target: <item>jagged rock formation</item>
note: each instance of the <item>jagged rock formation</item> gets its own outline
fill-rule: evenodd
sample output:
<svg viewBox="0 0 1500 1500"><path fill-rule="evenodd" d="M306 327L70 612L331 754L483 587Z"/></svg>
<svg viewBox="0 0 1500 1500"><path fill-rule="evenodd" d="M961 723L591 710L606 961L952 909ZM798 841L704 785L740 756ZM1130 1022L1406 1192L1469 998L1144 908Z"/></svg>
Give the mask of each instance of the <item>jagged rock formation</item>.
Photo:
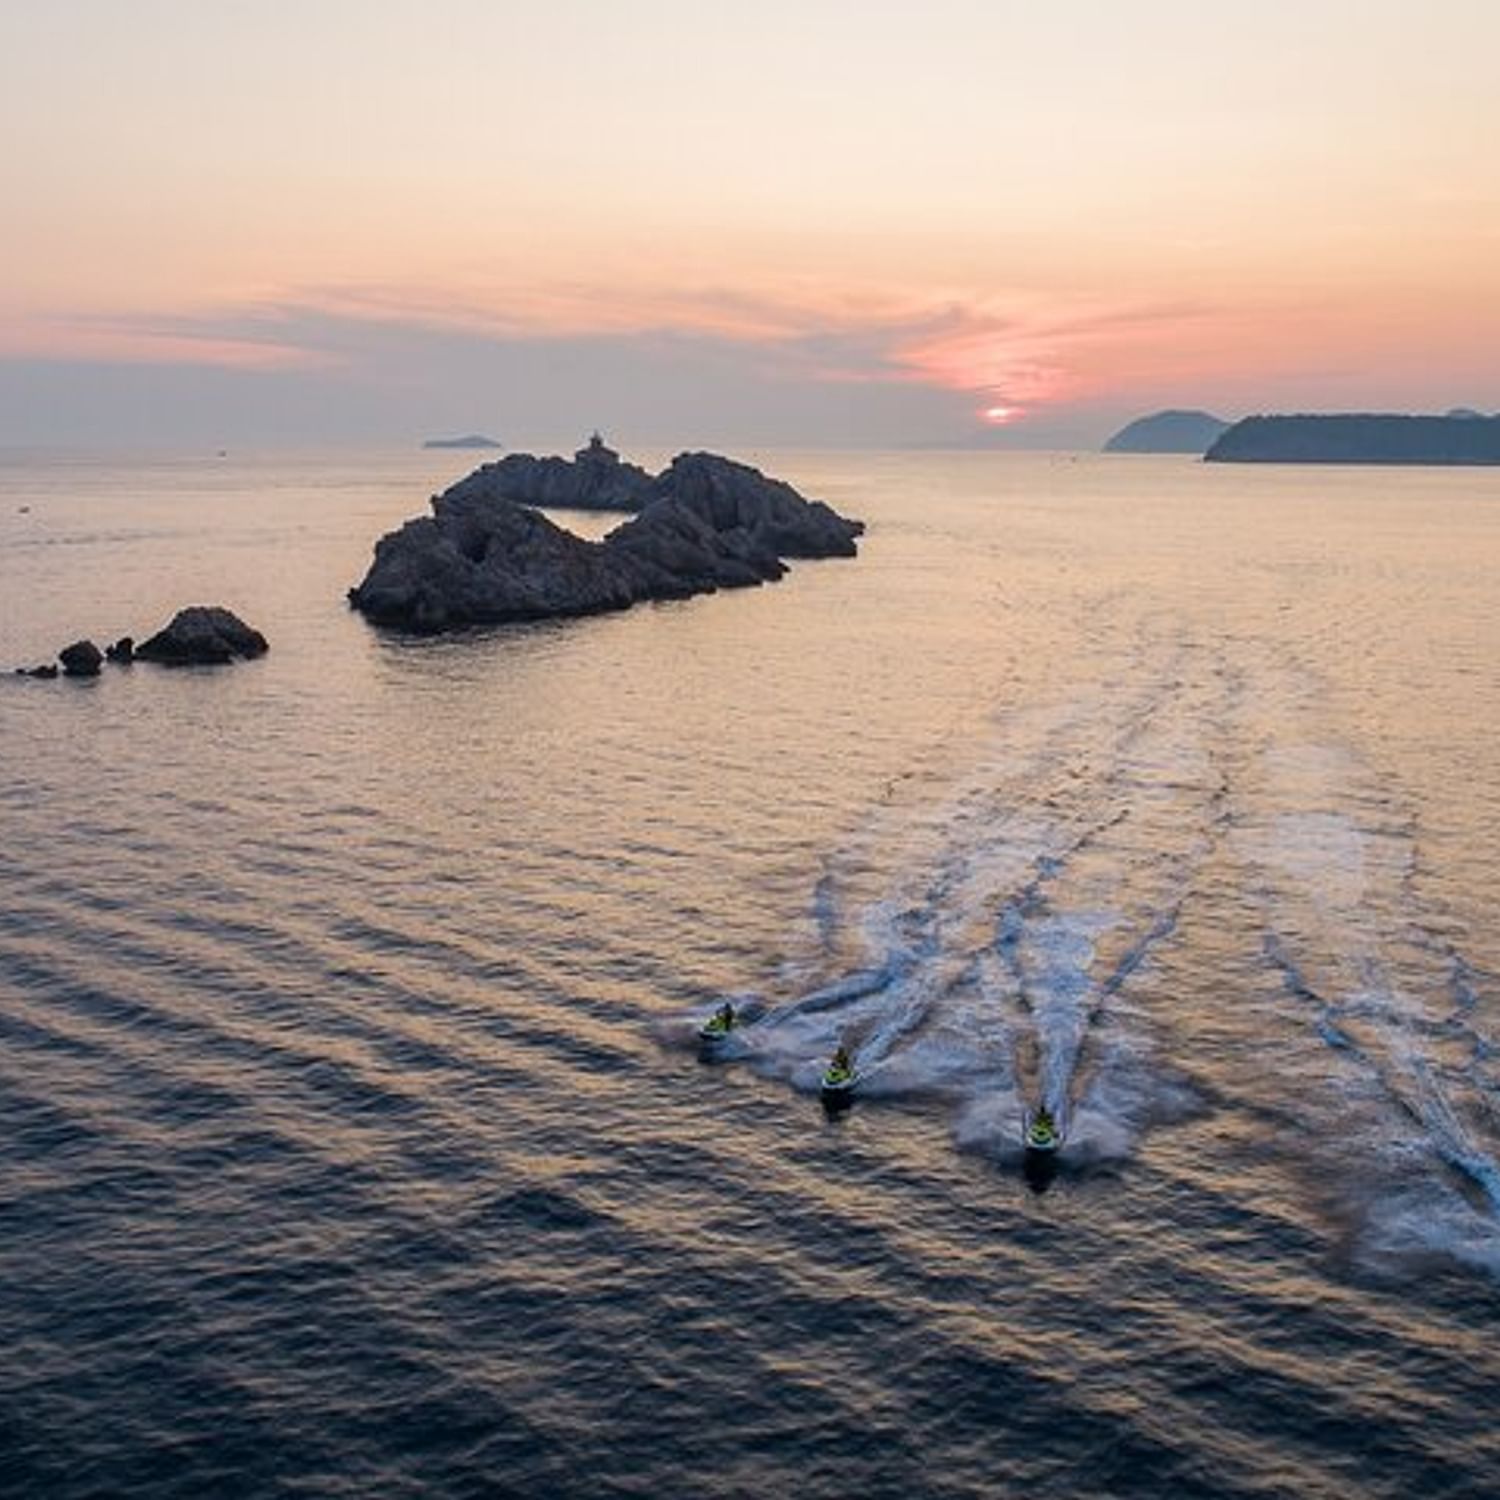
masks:
<svg viewBox="0 0 1500 1500"><path fill-rule="evenodd" d="M180 610L168 625L133 650L135 658L172 665L219 664L230 662L237 657L252 658L267 652L268 644L264 636L246 624L230 611L221 607L194 606Z"/></svg>
<svg viewBox="0 0 1500 1500"><path fill-rule="evenodd" d="M1500 418L1391 415L1298 415L1248 417L1224 433L1204 456L1211 462L1261 462L1430 465L1500 465Z"/></svg>
<svg viewBox="0 0 1500 1500"><path fill-rule="evenodd" d="M749 586L782 577L785 557L853 556L864 526L745 465L707 453L682 454L656 479L612 455L597 439L576 461L527 459L526 466L509 468L510 460L486 466L432 501L433 515L413 520L380 540L366 578L348 594L352 605L374 622L433 632L472 624L583 614L623 608L641 600L684 597L725 587ZM613 493L633 493L640 513L595 544L564 530L531 508L543 501L517 499L517 482L530 496L601 492L598 475L612 474Z"/></svg>
<svg viewBox="0 0 1500 1500"><path fill-rule="evenodd" d="M780 557L809 558L856 555L855 539L864 531L863 523L842 517L823 502L807 501L790 484L767 477L748 465L704 452L680 454L653 483L649 504L673 498L723 536L740 536L753 547Z"/></svg>
<svg viewBox="0 0 1500 1500"><path fill-rule="evenodd" d="M635 598L631 580L604 555L602 548L562 529L534 509L478 493L448 493L433 500L434 516L415 519L377 542L374 560L363 582L349 596L352 604L373 620L433 632L472 622L588 613L627 607Z"/></svg>
<svg viewBox="0 0 1500 1500"><path fill-rule="evenodd" d="M1165 410L1132 421L1105 442L1103 451L1119 453L1176 453L1203 454L1231 424L1205 411L1193 410Z"/></svg>

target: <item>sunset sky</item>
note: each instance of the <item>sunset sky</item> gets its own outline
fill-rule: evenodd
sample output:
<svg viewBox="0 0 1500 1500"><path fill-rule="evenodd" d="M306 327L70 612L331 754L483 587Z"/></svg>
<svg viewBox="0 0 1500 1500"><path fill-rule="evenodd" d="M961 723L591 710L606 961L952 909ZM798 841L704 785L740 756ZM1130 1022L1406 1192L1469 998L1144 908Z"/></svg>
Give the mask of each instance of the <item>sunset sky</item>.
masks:
<svg viewBox="0 0 1500 1500"><path fill-rule="evenodd" d="M1031 0L764 0L736 7L683 0L308 0L296 7L211 0L56 0L6 7L0 22L0 187L6 206L0 298L0 443L392 440L479 428L524 447L599 426L627 441L1092 446L1127 417L1170 404L1218 411L1500 408L1500 4L1493 0Z"/></svg>

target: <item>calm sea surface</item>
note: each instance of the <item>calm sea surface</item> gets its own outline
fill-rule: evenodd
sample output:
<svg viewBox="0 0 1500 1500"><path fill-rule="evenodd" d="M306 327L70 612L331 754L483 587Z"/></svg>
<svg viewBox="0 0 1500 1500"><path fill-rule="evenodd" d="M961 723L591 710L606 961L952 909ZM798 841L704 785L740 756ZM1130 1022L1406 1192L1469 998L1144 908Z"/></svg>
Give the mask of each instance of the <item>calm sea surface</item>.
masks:
<svg viewBox="0 0 1500 1500"><path fill-rule="evenodd" d="M799 564L781 585L591 619L419 641L375 632L343 605L377 538L470 466L464 454L94 458L0 454L0 1484L15 1497L468 1496L1492 1497L1500 1488L1500 483L1496 472L1215 467L1174 459L966 455L745 455L869 524L860 560ZM111 669L92 684L10 677L78 636L143 635L196 602L228 604L271 638L265 659L223 670ZM1067 1150L1050 1183L1019 1159L1021 1111L1043 1094L1066 1100ZM865 1075L852 1110L825 1115L816 1077L842 1039ZM726 996L755 1018L715 1059L699 1056L695 1026Z"/></svg>

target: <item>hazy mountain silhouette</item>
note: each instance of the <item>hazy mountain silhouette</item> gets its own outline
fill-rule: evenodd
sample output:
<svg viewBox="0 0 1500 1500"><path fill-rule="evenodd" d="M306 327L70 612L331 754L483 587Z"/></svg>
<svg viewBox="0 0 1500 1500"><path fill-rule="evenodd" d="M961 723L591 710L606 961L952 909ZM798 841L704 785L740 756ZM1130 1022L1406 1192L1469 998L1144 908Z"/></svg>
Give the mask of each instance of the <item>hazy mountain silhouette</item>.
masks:
<svg viewBox="0 0 1500 1500"><path fill-rule="evenodd" d="M461 436L444 438L434 438L426 440L422 445L424 449L434 450L465 449L499 450L503 445L495 439L479 434L469 434Z"/></svg>
<svg viewBox="0 0 1500 1500"><path fill-rule="evenodd" d="M1260 462L1467 465L1500 464L1500 417L1355 414L1327 415L1255 416L1235 424L1215 442L1204 457L1210 462Z"/></svg>
<svg viewBox="0 0 1500 1500"><path fill-rule="evenodd" d="M1104 451L1120 453L1178 453L1203 454L1231 424L1204 410L1165 410L1134 420L1111 437L1104 445Z"/></svg>

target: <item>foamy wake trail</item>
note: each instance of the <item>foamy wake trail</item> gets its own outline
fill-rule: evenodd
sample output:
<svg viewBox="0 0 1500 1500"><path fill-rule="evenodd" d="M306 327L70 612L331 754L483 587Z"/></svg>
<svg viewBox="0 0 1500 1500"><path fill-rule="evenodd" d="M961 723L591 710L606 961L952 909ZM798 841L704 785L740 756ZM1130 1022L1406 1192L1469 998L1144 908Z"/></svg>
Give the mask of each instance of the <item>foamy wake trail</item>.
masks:
<svg viewBox="0 0 1500 1500"><path fill-rule="evenodd" d="M1483 1148L1458 1113L1450 1095L1426 1059L1415 1048L1409 1035L1404 1034L1394 1040L1393 1049L1415 1089L1416 1111L1438 1153L1452 1166L1467 1176L1485 1195L1493 1212L1500 1216L1500 1167L1493 1156Z"/></svg>
<svg viewBox="0 0 1500 1500"><path fill-rule="evenodd" d="M942 948L931 913L880 907L867 918L867 943L877 951L874 962L778 1004L747 1038L747 1058L758 1070L807 1090L816 1089L829 1056L839 1045L847 1046L856 1058L862 1094L882 1095L940 1091L960 1078L1003 1071L1008 1063L1004 1030L978 1026L973 1004L973 956Z"/></svg>
<svg viewBox="0 0 1500 1500"><path fill-rule="evenodd" d="M1363 1250L1376 1263L1440 1253L1500 1273L1500 1164L1478 1124L1492 1115L1484 1070L1490 1044L1473 1026L1480 976L1451 946L1430 936L1443 925L1425 918L1410 875L1416 860L1416 834L1410 819L1398 819L1372 775L1347 751L1310 743L1266 752L1256 797L1248 800L1237 844L1265 904L1266 954L1323 1047L1320 1091L1303 1090L1307 1108L1327 1113L1317 1134L1339 1144L1342 1186L1364 1220Z"/></svg>
<svg viewBox="0 0 1500 1500"><path fill-rule="evenodd" d="M1148 978L1153 953L1175 934L1179 913L1210 840L1200 827L1188 857L1115 853L1107 841L1075 871L1063 871L1002 914L997 941L1021 1008L1028 1015L1035 1062L1022 1089L1029 1103L1045 1105L1060 1121L1074 1161L1105 1161L1129 1155L1148 1124L1178 1117L1197 1106L1180 1081L1155 1063L1147 1015L1123 993L1139 973ZM964 1127L971 1140L978 1127L972 1118Z"/></svg>

